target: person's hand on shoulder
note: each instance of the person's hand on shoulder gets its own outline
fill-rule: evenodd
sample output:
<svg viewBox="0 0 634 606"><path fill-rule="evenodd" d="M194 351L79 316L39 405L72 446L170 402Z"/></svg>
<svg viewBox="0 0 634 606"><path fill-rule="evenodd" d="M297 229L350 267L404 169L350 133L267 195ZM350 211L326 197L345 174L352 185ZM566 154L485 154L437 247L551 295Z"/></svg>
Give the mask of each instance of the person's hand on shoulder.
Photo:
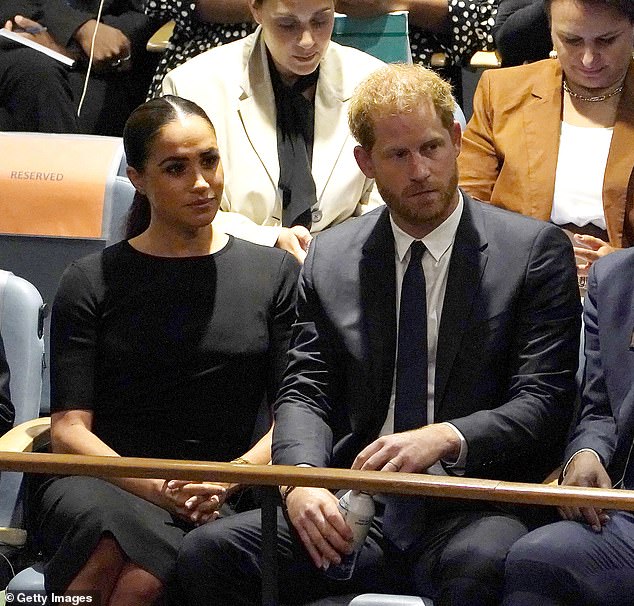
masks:
<svg viewBox="0 0 634 606"><path fill-rule="evenodd" d="M595 487L607 489L612 488L612 482L607 472L595 453L590 451L580 451L573 456L568 464L564 478L560 485L565 486ZM559 512L563 519L588 523L594 531L600 532L603 525L609 520L609 516L604 510L590 507L560 507Z"/></svg>
<svg viewBox="0 0 634 606"><path fill-rule="evenodd" d="M295 256L299 262L303 264L312 238L310 233L304 226L296 225L289 228L281 228L278 238L275 245L276 247L289 252Z"/></svg>
<svg viewBox="0 0 634 606"><path fill-rule="evenodd" d="M75 32L73 36L87 58L90 56L92 41L95 30L97 28L94 46L94 67L100 71L126 71L131 69L131 43L125 34L118 29L103 23L99 23L98 29L96 20L91 19L80 26Z"/></svg>
<svg viewBox="0 0 634 606"><path fill-rule="evenodd" d="M447 460L456 459L460 451L460 439L455 431L444 423L429 425L413 430L382 436L370 444L358 454L353 463L352 469L389 471L394 472L401 471L415 473L423 472L442 459Z"/></svg>
<svg viewBox="0 0 634 606"><path fill-rule="evenodd" d="M290 492L286 499L287 515L314 563L318 568L326 569L332 564L340 563L342 555L351 553L352 531L345 521L338 508L338 498L325 488L297 487Z"/></svg>

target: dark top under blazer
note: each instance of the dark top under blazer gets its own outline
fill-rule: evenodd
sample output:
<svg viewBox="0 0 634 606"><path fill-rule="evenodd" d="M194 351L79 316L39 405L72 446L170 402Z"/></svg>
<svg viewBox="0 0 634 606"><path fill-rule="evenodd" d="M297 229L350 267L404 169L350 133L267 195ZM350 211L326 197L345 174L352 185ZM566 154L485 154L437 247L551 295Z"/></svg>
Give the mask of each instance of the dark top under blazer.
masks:
<svg viewBox="0 0 634 606"><path fill-rule="evenodd" d="M469 448L465 475L510 480L540 481L559 462L571 413L580 326L580 306L572 249L564 233L555 226L476 202L466 196L451 259L438 340L435 393L435 421L450 421L464 434ZM297 320L293 334L287 371L277 401L273 448L273 463L349 467L358 451L377 437L387 415L395 360L396 327L394 242L387 209L379 209L320 234L312 243L300 277Z"/></svg>
<svg viewBox="0 0 634 606"><path fill-rule="evenodd" d="M632 289L634 278L634 250L629 249L613 253L597 261L591 268L584 305L585 339L585 362L580 418L566 451L566 461L581 448L591 448L597 452L615 483L621 479L634 434L634 351L631 347L634 324L634 293Z"/></svg>

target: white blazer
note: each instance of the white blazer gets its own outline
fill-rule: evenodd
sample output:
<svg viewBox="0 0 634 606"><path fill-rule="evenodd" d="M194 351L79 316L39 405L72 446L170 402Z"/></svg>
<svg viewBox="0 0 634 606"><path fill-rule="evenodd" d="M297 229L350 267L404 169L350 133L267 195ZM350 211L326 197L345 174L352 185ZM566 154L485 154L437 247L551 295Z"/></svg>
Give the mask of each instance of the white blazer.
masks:
<svg viewBox="0 0 634 606"><path fill-rule="evenodd" d="M194 101L204 109L214 124L224 169L225 184L221 210L214 221L223 231L256 243L274 245L279 235L282 219L282 199L278 189L279 171L275 103L264 42L260 27L255 33L241 40L204 52L168 73L163 81L161 93L177 95ZM383 65L381 61L363 52L331 42L321 62L315 98L315 124L312 171L316 187L317 202L313 207L313 233L370 210L382 203L372 180L366 178L357 166L353 153L356 143L350 133L347 122L348 102L355 87L369 74Z"/></svg>

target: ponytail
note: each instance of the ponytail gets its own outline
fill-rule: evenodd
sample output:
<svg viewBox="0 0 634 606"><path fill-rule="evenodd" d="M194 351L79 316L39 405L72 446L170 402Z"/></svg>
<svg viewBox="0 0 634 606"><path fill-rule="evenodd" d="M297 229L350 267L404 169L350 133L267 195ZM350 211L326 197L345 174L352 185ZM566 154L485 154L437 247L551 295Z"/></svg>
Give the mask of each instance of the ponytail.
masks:
<svg viewBox="0 0 634 606"><path fill-rule="evenodd" d="M125 239L128 240L141 234L149 227L151 215L150 204L148 198L144 195L136 191L134 195L134 198L126 220Z"/></svg>

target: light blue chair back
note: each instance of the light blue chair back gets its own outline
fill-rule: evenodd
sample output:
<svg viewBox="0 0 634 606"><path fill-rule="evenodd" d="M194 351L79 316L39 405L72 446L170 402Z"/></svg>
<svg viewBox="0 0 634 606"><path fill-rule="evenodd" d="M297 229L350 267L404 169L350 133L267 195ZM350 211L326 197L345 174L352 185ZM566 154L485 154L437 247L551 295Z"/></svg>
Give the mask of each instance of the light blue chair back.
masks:
<svg viewBox="0 0 634 606"><path fill-rule="evenodd" d="M0 143L10 152L12 136L16 138L15 146L24 144L21 138L63 155L65 147L73 150L73 154L97 155L99 169L86 174L81 167L69 166L59 182L64 184L64 191L78 192L81 200L81 192L86 188L93 192L92 186L103 187L103 202L101 216L91 218L100 228L95 235L78 237L72 234L77 233L74 218L61 204L46 210L49 215L47 226L55 227L52 232L40 231L35 235L26 228L17 233L5 225L0 214L0 260L3 268L12 271L30 281L38 288L45 302L50 303L55 293L61 273L70 262L92 252L96 252L121 238L123 234L123 220L132 200L134 189L125 175L126 163L121 138L80 135L67 135L32 133L0 133ZM2 173L0 177L0 204L22 204L11 177ZM44 197L52 186L43 180L41 190ZM93 176L105 180L98 183L86 180ZM37 198L37 189L33 194L33 184L29 181L31 196ZM8 194L18 199L6 200ZM37 227L37 216L33 221Z"/></svg>
<svg viewBox="0 0 634 606"><path fill-rule="evenodd" d="M332 37L334 41L344 45L353 47L368 53L388 63L411 63L412 59L409 41L408 26L408 14L404 11L400 11L369 18L356 18L341 14L336 14Z"/></svg>
<svg viewBox="0 0 634 606"><path fill-rule="evenodd" d="M0 270L0 327L10 372L10 386L11 398L16 411L15 425L39 416L44 351L43 328L44 307L42 298L38 290L28 281L8 271Z"/></svg>
<svg viewBox="0 0 634 606"><path fill-rule="evenodd" d="M11 399L15 409L15 425L39 417L44 355L43 326L44 305L39 292L32 284L8 271L0 270L0 331L10 372L10 387ZM0 527L11 528L21 528L23 524L22 487L23 474L15 472L1 472L0 477Z"/></svg>
<svg viewBox="0 0 634 606"><path fill-rule="evenodd" d="M73 144L75 140L86 146L86 153L91 153L91 143L96 150L103 150L103 141L111 141L107 148L114 150L101 159L103 170L107 175L104 192L102 216L98 218L101 225L101 233L96 237L88 237L33 235L26 233L8 233L0 216L0 262L3 268L23 277L35 285L48 305L52 303L61 276L66 267L74 260L99 251L123 238L125 218L134 196L134 188L125 175L126 163L121 139L83 135L66 135L31 133L0 133L2 143L13 137L26 137L36 145L41 140L58 142L60 155L64 153L64 146ZM76 172L64 175L64 182L80 191L85 185L86 176L79 167ZM50 399L48 373L46 368L41 404L43 414L48 412ZM3 186L4 175L0 175L0 203L7 190ZM47 348L49 327L48 320L44 326ZM17 199L11 203L20 204L21 200Z"/></svg>
<svg viewBox="0 0 634 606"><path fill-rule="evenodd" d="M353 47L368 53L388 63L412 63L412 58L409 40L408 27L408 14L404 11L398 11L371 18L356 18L336 13L332 39L340 44ZM461 107L457 105L453 117L460 123L463 133L466 128L466 117Z"/></svg>

